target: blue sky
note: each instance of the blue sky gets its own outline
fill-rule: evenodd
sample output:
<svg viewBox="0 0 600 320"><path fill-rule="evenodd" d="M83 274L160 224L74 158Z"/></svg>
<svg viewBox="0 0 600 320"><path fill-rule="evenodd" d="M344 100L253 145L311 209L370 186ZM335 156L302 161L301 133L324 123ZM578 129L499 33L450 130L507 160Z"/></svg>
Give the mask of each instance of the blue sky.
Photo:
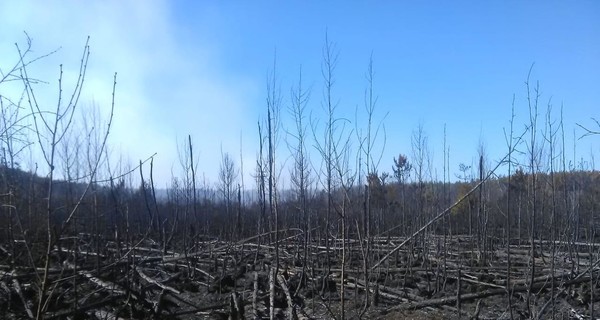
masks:
<svg viewBox="0 0 600 320"><path fill-rule="evenodd" d="M37 64L30 71L49 83L38 90L50 105L55 99L58 65L63 62L67 80L74 78L85 39L90 34L91 55L86 85L81 101L83 110L94 102L104 113L109 107L113 73L118 72L115 127L110 139L111 150L134 163L156 152L155 176L161 185L166 185L172 173L180 174L177 146L191 133L198 152L199 170L212 183L216 182L221 150L233 154L237 164L242 153L246 175L252 170L258 149L256 122L265 117L266 82L275 57L283 100L282 127L292 126L287 111L290 88L295 85L302 65L304 84L312 91L308 106L315 118L322 117L323 81L321 74L322 49L326 32L339 53L333 95L338 104L339 116L355 120L355 110L364 110L365 73L372 54L375 71L374 90L378 97L376 119L385 118L387 141L379 171L390 171L393 157L400 153L411 155L410 136L421 123L427 135L435 167L441 180L443 128L446 124L452 176L458 172L458 163L470 163L475 158L478 142L483 140L491 162L502 157L506 150L502 128L507 127L513 93L516 99L517 128L522 129L527 119L524 81L533 62L532 80L539 80L541 91L541 120L550 97L556 113L564 105L564 119L570 142L577 123L592 124L590 117L600 117L600 1L586 1L261 1L4 1L0 3L0 67L15 62L14 42L24 43L23 30L30 35L37 54L61 48L57 53ZM587 158L590 153L599 154L598 136L577 141L577 152ZM281 164L288 158L288 150L283 136L279 146ZM359 116L358 127L364 126L364 118ZM6 95L9 89L0 87Z"/></svg>

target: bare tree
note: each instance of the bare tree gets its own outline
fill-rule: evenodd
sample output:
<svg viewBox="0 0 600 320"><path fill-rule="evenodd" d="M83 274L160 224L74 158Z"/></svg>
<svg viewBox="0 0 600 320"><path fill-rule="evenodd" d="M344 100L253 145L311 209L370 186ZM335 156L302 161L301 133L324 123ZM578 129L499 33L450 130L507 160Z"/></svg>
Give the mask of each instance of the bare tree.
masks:
<svg viewBox="0 0 600 320"><path fill-rule="evenodd" d="M197 209L198 202L197 199L196 176L197 168L195 167L198 165L196 160L196 165L194 163L194 156L192 140L191 135L188 135L189 159L190 163L189 170L191 174L191 189L192 211L194 220L193 225L198 224L199 219Z"/></svg>
<svg viewBox="0 0 600 320"><path fill-rule="evenodd" d="M369 273L370 269L369 264L373 239L373 206L372 195L373 191L369 183L368 178L370 176L378 177L378 168L382 158L385 145L385 127L383 122L387 114L385 115L376 123L375 114L378 98L375 93L374 89L375 73L373 61L373 57L371 54L365 75L367 84L364 94L364 107L365 117L367 122L364 134L361 130L356 129L356 134L358 139L359 149L358 159L359 175L367 177L367 184L365 188L365 200L363 214L363 232L364 236L363 273L366 289L365 299L362 314L366 311L370 304L369 297ZM381 149L377 150L377 144L381 142L380 139L383 139ZM365 173L359 171L364 166ZM377 212L381 215L381 211Z"/></svg>
<svg viewBox="0 0 600 320"><path fill-rule="evenodd" d="M555 123L552 117L552 105L549 103L547 107L546 120L546 132L543 137L548 145L549 151L548 157L550 191L551 203L550 211L551 211L550 233L551 249L551 277L554 278L556 270L555 262L556 256L557 227L556 223L557 217L556 181L555 176L555 157L557 157L555 148L557 141L558 128L554 127ZM551 285L551 293L550 298L552 308L551 309L551 315L552 319L555 319L556 313L556 307L555 294L556 290L554 282Z"/></svg>
<svg viewBox="0 0 600 320"><path fill-rule="evenodd" d="M187 255L191 246L190 241L194 238L195 228L195 223L197 223L197 208L196 197L197 193L196 186L196 175L198 162L194 154L191 136L188 135L187 143L185 142L178 144L178 156L182 172L182 180L174 181L181 190L180 196L183 203L183 210L181 220L182 224L180 230L184 255ZM188 270L191 270L191 266L188 261ZM173 230L178 229L174 225Z"/></svg>
<svg viewBox="0 0 600 320"><path fill-rule="evenodd" d="M423 225L426 218L425 208L426 209L425 197L426 179L426 172L429 153L428 138L426 134L422 122L412 134L411 138L412 158L414 177L417 185L416 202L416 210L413 215L414 223L411 225Z"/></svg>
<svg viewBox="0 0 600 320"><path fill-rule="evenodd" d="M229 153L225 153L221 152L221 162L219 170L219 184L218 188L226 209L226 221L233 221L232 217L233 209L232 205L238 178L238 171L235 166L235 162ZM226 231L231 233L232 238L237 237L234 233L235 229L235 224L233 224L231 229Z"/></svg>
<svg viewBox="0 0 600 320"><path fill-rule="evenodd" d="M507 179L508 185L507 189L505 223L506 242L507 254L507 272L506 289L508 293L508 307L510 311L510 316L513 320L512 296L511 291L511 249L510 251L511 243L511 231L512 223L511 225L512 207L512 193L513 189L512 186L513 164L513 154L520 141L519 140L515 141L514 130L514 126L515 112L514 107L515 97L513 96L511 107L511 117L509 123L510 125L509 132L504 131L504 135L506 140L508 151L507 158L508 172Z"/></svg>
<svg viewBox="0 0 600 320"><path fill-rule="evenodd" d="M489 217L488 214L488 192L487 183L483 182L479 188L477 214L477 245L481 259L480 264L485 266L487 258L488 241L487 237ZM484 177L487 176L486 147L481 136L477 147L478 159L479 157L478 165L479 181L483 181Z"/></svg>
<svg viewBox="0 0 600 320"><path fill-rule="evenodd" d="M525 83L527 92L527 101L529 113L529 128L530 138L527 144L528 159L528 163L531 176L531 180L529 188L530 200L530 260L530 289L527 294L527 306L530 314L532 314L532 308L531 298L536 269L535 254L536 246L535 241L537 228L538 198L538 187L537 174L539 170L540 159L543 149L541 145L537 140L538 128L537 129L538 106L540 96L539 85L539 81L531 91L530 77L533 69L533 64L530 69Z"/></svg>
<svg viewBox="0 0 600 320"><path fill-rule="evenodd" d="M54 188L55 171L58 163L57 157L60 144L72 128L75 113L84 83L89 55L89 37L86 42L79 65L79 74L70 96L63 96L63 75L62 64L59 69L58 92L56 107L52 110L47 110L41 107L34 89L35 80L29 76L25 59L25 55L29 50L32 41L28 38L27 50L22 51L17 43L17 48L21 61L19 68L20 76L25 89L25 94L33 120L33 125L38 148L47 168L47 177L46 212L45 216L47 233L44 261L43 274L40 278L38 301L36 312L36 318L41 319L44 315L52 296L53 290L47 295L49 286L48 279L52 248L56 242L60 241L60 235L68 228L80 205L95 181L110 130L113 116L116 81L116 73L114 79L113 85L112 102L110 112L101 141L98 147L98 157L92 161L93 165L89 166L88 181L87 185L76 204L67 215L56 232L55 226L56 222L55 210L58 205L55 203Z"/></svg>
<svg viewBox="0 0 600 320"><path fill-rule="evenodd" d="M410 229L409 224L406 213L407 212L406 203L406 184L412 170L412 164L408 160L407 156L400 153L398 157L393 159L394 163L392 170L395 177L399 186L400 186L401 195L402 229L403 235L406 235Z"/></svg>
<svg viewBox="0 0 600 320"><path fill-rule="evenodd" d="M255 178L257 186L257 198L260 208L259 219L257 219L257 233L262 233L265 231L264 225L267 224L270 226L270 218L266 218L267 199L266 188L267 170L264 157L264 136L260 122L257 123L259 135L259 150L257 156L255 171ZM257 252L258 255L258 249Z"/></svg>
<svg viewBox="0 0 600 320"><path fill-rule="evenodd" d="M280 125L280 112L282 101L277 74L276 65L276 57L273 63L273 69L272 73L267 81L267 97L266 101L267 107L267 151L268 181L269 213L273 220L275 240L275 266L279 267L279 214L277 204L277 181L276 154L276 147L279 136L278 134Z"/></svg>
<svg viewBox="0 0 600 320"><path fill-rule="evenodd" d="M2 219L0 223L6 226L6 236L12 257L16 255L14 242L16 227L15 222L20 225L21 218L17 216L18 210L16 203L17 199L16 190L16 178L14 175L15 170L21 169L21 154L30 147L32 143L28 134L30 127L27 120L31 115L25 111L23 100L27 88L23 87L18 97L14 98L0 94L0 171L1 187L0 196L5 200L0 208L1 212L6 214L6 220ZM0 93L4 91L5 86L9 86L13 83L20 83L23 81L21 71L22 65L28 65L38 59L30 59L29 55L31 52L31 43L28 38L28 44L26 49L21 58L10 69L0 69ZM33 259L30 259L33 268ZM21 229L21 234L25 231Z"/></svg>
<svg viewBox="0 0 600 320"><path fill-rule="evenodd" d="M337 125L336 112L337 104L333 99L333 91L335 82L334 77L334 73L337 63L338 54L334 43L330 41L326 32L325 41L322 51L322 59L321 71L324 83L323 94L323 106L326 118L323 131L322 141L317 137L316 128L317 124L312 121L311 126L315 143L315 147L321 157L322 161L321 173L323 178L320 182L324 189L326 198L325 217L325 223L324 230L320 230L324 235L321 237L325 239L326 257L326 266L327 270L323 278L321 291L325 290L328 284L328 278L331 272L330 249L331 244L329 235L332 225L331 221L333 213L334 200L334 196L333 192L336 186L334 167L335 163L334 154L334 147L336 143Z"/></svg>
<svg viewBox="0 0 600 320"><path fill-rule="evenodd" d="M289 112L293 117L295 125L295 131L288 131L287 134L291 141L288 141L288 147L292 153L293 165L290 174L291 184L296 193L297 209L299 213L303 230L304 230L303 249L302 277L305 277L309 252L309 244L311 237L311 217L309 209L309 190L312 182L311 177L311 165L309 155L306 144L307 138L306 108L310 97L310 91L303 90L302 73L302 68L300 68L298 82L298 86L291 89L291 104L289 108Z"/></svg>
<svg viewBox="0 0 600 320"><path fill-rule="evenodd" d="M348 132L345 136L341 138L340 143L334 145L335 164L333 168L341 189L341 197L334 206L336 213L341 221L339 228L341 236L342 246L341 268L340 293L341 306L340 315L341 320L346 318L345 301L345 292L346 288L343 281L346 277L346 265L348 260L347 245L347 240L349 228L348 223L348 218L352 204L351 191L354 187L357 175L350 167L350 160L351 156L350 141L352 132ZM342 135L345 133L342 127ZM367 292L368 290L368 281L367 283Z"/></svg>

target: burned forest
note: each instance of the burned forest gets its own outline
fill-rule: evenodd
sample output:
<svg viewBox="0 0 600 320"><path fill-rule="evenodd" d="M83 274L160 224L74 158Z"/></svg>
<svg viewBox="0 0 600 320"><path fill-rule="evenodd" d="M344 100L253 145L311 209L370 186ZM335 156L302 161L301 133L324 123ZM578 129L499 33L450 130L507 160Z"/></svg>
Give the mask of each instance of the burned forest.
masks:
<svg viewBox="0 0 600 320"><path fill-rule="evenodd" d="M80 98L85 82L91 44L89 39L83 48L74 82L63 82L62 64L55 79L38 79L32 68L46 59L28 37L13 48L18 57L13 65L1 66L0 83L0 314L7 319L594 319L600 312L600 174L585 151L576 152L575 144L597 140L598 124L582 118L580 124L563 122L562 111L543 96L539 82L524 70L523 101L511 103L512 92L507 92L506 122L499 121L497 130L504 130L504 155L491 159L483 143L469 156L476 160L451 168L452 149L447 141L432 142L421 124L407 137L392 137L410 141L410 149L398 151L392 159L382 157L386 139L386 124L395 122L378 104L374 58L367 62L364 99L357 108L355 120L340 114L336 83L339 50L327 36L321 50L321 79L305 80L300 70L289 92L282 87L275 62L268 76L263 114L257 115L258 148L253 164L223 150L203 150L203 137L188 135L178 143L180 174L174 174L166 188L157 184L154 167L161 157L148 149L148 157L132 163L120 160L110 149L113 118L119 117L119 76L115 73L110 85L112 105L102 107L103 113L82 110ZM202 176L202 157L220 157L217 181L210 182ZM38 93L41 85L53 87L51 98ZM443 164L433 169L433 148ZM321 108L325 116L314 118L310 108ZM517 122L515 113L527 115L525 123ZM282 118L291 119L292 126L282 124Z"/></svg>

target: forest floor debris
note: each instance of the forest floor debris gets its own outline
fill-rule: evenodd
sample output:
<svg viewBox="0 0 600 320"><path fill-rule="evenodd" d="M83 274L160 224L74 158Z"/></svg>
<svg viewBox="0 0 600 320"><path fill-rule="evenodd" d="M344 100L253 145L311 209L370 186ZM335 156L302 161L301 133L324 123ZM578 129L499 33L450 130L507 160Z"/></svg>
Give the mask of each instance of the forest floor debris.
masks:
<svg viewBox="0 0 600 320"><path fill-rule="evenodd" d="M130 247L107 240L99 253L93 251L94 246L81 240L69 248L55 248L49 270L50 289L44 298L46 319L268 319L272 311L276 319L340 319L343 307L347 319L439 319L458 318L467 319L509 319L513 319L548 318L553 313L559 318L588 319L593 309L600 310L600 260L597 253L569 251L568 243L558 243L554 261L548 246L539 247L535 257L536 275L530 275L529 244L516 242L510 245L511 266L510 270L511 300L509 304L506 286L508 279L507 246L498 244L485 254L480 253L469 236L444 237L426 234L396 253L372 272L365 282L360 242L347 239L344 278L341 278L341 241L332 239L329 251L320 243L311 243L305 256L301 237L289 237L279 243L279 268L274 263L274 246L258 243L259 238L233 243L210 240L197 241L188 253L162 250L152 241L144 240L136 247ZM0 310L7 319L35 318L37 299L35 285L41 271L8 264L0 264ZM390 237L372 242L372 261L377 261L404 239ZM365 308L367 287L369 291L369 306ZM9 261L3 250L0 261ZM341 287L345 290L341 301Z"/></svg>

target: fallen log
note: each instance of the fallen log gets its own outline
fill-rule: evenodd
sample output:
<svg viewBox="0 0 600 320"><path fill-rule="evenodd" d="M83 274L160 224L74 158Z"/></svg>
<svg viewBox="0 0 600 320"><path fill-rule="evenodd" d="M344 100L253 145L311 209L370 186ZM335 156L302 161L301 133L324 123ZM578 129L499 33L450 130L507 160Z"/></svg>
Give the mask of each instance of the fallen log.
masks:
<svg viewBox="0 0 600 320"><path fill-rule="evenodd" d="M102 307L108 304L125 297L125 295L109 295L106 299L96 302L91 303L86 305L80 306L76 309L47 314L44 318L45 320L58 319L66 319L67 317L75 315L75 314L84 312Z"/></svg>
<svg viewBox="0 0 600 320"><path fill-rule="evenodd" d="M225 302L227 303L217 303L200 307L196 307L195 309L171 313L170 316L174 318L183 315L198 313L208 311L225 309L229 306L229 302Z"/></svg>
<svg viewBox="0 0 600 320"><path fill-rule="evenodd" d="M290 292L287 285L284 276L278 273L277 278L277 279L283 291L286 298L288 307L287 312L287 318L290 319L297 319L297 316L295 316L295 309Z"/></svg>
<svg viewBox="0 0 600 320"><path fill-rule="evenodd" d="M410 303L393 307L387 311L393 311L414 310L429 307L435 307L454 304L458 302L470 301L489 297L491 296L508 294L507 289L490 289L479 292L456 295ZM511 294L522 292L526 292L531 289L531 290L540 291L549 288L553 282L549 282L543 283L537 283L530 287L527 285L517 286L511 289ZM566 287L591 280L591 277L587 276L587 277L576 278L562 283L554 282L555 286L559 286Z"/></svg>
<svg viewBox="0 0 600 320"><path fill-rule="evenodd" d="M91 311L88 313L96 318L96 319L101 320L126 320L123 318L119 317L112 312L107 310L99 309L101 310L97 310Z"/></svg>
<svg viewBox="0 0 600 320"><path fill-rule="evenodd" d="M141 278L148 282L161 288L161 289L169 291L176 294L180 294L181 292L178 290L171 287L165 285L151 278L142 272L142 270L138 269L137 271Z"/></svg>
<svg viewBox="0 0 600 320"><path fill-rule="evenodd" d="M30 319L34 319L34 316L31 308L32 308L33 305L31 301L25 297L20 284L18 280L13 278L12 283L13 283L13 287L15 291L21 300L28 316Z"/></svg>

